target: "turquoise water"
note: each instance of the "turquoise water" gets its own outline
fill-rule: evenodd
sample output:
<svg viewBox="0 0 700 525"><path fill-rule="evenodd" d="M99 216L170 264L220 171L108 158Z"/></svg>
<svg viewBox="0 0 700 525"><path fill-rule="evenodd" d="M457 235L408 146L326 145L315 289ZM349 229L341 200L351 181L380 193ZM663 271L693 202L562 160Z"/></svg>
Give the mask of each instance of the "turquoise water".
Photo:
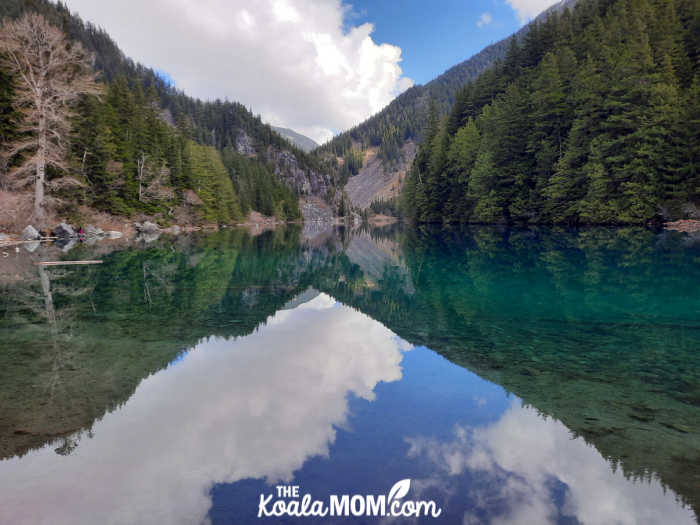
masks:
<svg viewBox="0 0 700 525"><path fill-rule="evenodd" d="M0 524L162 523L696 523L700 499L700 244L681 234L655 233L644 229L516 230L483 227L460 231L341 231L306 240L298 229L279 230L254 237L238 231L131 246L81 246L64 255L57 250L15 254L0 263L0 349ZM410 480L404 500L434 502L441 515L416 518L362 516L258 518L260 497L276 493L276 485L292 486L322 503L341 495L387 495L399 480ZM103 258L102 266L37 268L35 259Z"/></svg>

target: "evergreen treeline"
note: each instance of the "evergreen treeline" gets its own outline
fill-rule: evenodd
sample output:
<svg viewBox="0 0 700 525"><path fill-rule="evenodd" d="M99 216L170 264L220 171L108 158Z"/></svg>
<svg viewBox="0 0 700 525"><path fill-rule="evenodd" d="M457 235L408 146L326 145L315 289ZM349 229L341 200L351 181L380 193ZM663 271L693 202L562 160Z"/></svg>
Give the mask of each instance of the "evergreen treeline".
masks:
<svg viewBox="0 0 700 525"><path fill-rule="evenodd" d="M409 173L401 202L405 215L416 222L480 222L643 223L660 215L681 216L685 205L700 200L700 74L697 67L700 50L700 2L696 0L587 0L578 2L574 10L551 14L543 23L534 25L522 43L512 40L506 59L461 90L449 116L441 120L433 109L424 142Z"/></svg>
<svg viewBox="0 0 700 525"><path fill-rule="evenodd" d="M391 216L399 216L399 201L397 197L392 197L387 199L383 198L378 199L371 202L369 208L373 213L377 214L381 214Z"/></svg>
<svg viewBox="0 0 700 525"><path fill-rule="evenodd" d="M21 16L25 12L38 12L95 55L95 66L106 86L102 97L84 97L78 109L71 140L71 164L75 169L74 175L86 183L83 187L61 195L70 205L87 204L112 213L129 214L136 212L171 214L174 206L191 204L203 220L226 222L239 219L251 209L295 219L300 216L296 194L277 180L275 167L251 156L266 159L268 147L292 151L301 170L319 170L318 161L292 145L240 104L226 101L203 102L185 95L155 73L125 57L106 32L70 13L66 5L46 0L8 0L0 4L0 18ZM5 144L16 137L15 119L11 109L12 79L0 70L0 137ZM236 153L236 145L243 135L248 136L246 156ZM197 195L188 199L188 190L194 191ZM225 159L225 170L219 169Z"/></svg>
<svg viewBox="0 0 700 525"><path fill-rule="evenodd" d="M251 210L255 210L266 215L274 216L282 220L296 220L301 219L301 212L299 207L297 195L278 180L274 173L272 166L256 159L250 159L240 155L233 147L229 146L222 151L222 159L241 201L242 210L245 215Z"/></svg>
<svg viewBox="0 0 700 525"><path fill-rule="evenodd" d="M13 90L11 77L0 70L0 144L8 143L14 137L15 131L15 115L11 104L13 99ZM0 172L4 167L0 166Z"/></svg>
<svg viewBox="0 0 700 525"><path fill-rule="evenodd" d="M153 88L146 92L138 85L131 89L125 78L121 76L111 83L102 97L85 97L81 103L71 143L75 168L87 181L79 201L113 213L128 214L138 211L168 214L179 204L186 203L207 222L225 223L240 219L252 209L283 219L293 220L300 217L296 194L277 180L272 167L258 160L241 155L230 145L220 152L214 147L198 143L162 119L157 94Z"/></svg>
<svg viewBox="0 0 700 525"><path fill-rule="evenodd" d="M357 175L362 167L364 156L362 150L357 147L350 147L343 153L342 160L342 164L339 170L340 187L344 187L350 176Z"/></svg>

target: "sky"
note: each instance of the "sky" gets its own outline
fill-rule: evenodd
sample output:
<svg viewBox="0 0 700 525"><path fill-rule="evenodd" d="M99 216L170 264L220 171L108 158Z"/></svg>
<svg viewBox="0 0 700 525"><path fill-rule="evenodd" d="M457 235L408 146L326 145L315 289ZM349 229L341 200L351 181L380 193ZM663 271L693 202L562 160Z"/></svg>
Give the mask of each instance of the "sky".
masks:
<svg viewBox="0 0 700 525"><path fill-rule="evenodd" d="M350 0L148 0L122 0L118 1L67 0L68 7L84 19L104 28L128 56L156 70L189 95L206 100L225 99L240 102L271 124L291 128L321 143L366 119L414 84L423 84L492 43L508 36L556 0Z"/></svg>
<svg viewBox="0 0 700 525"><path fill-rule="evenodd" d="M392 43L402 48L402 59L401 66L404 74L418 84L425 84L451 67L474 55L490 44L494 43L515 32L526 22L557 1L555 0L438 0L431 3L423 0L354 0L347 20L351 23L373 23L375 28L372 36L375 41Z"/></svg>

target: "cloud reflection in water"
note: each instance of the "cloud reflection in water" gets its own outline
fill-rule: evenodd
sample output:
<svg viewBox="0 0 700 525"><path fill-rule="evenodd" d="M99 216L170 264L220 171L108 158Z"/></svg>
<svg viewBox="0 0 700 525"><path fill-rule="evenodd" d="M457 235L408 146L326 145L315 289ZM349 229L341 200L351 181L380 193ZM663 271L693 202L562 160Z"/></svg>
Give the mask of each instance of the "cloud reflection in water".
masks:
<svg viewBox="0 0 700 525"><path fill-rule="evenodd" d="M347 422L349 394L372 401L377 383L400 380L402 352L410 347L380 323L322 294L295 309L279 311L252 335L235 340L211 339L201 342L176 365L146 378L125 405L93 425L93 439L83 438L70 456L57 455L51 446L0 463L0 508L7 523L20 524L145 523L191 524L205 521L211 502L209 491L214 483L231 482L247 478L264 478L270 482L289 481L309 457L328 454L329 445L334 442L336 429Z"/></svg>
<svg viewBox="0 0 700 525"><path fill-rule="evenodd" d="M470 499L473 507L464 513L464 525L481 523L504 524L539 523L556 523L559 518L573 517L583 524L695 524L693 510L678 504L675 493L665 489L657 479L637 480L626 479L621 469L614 470L595 448L580 438L573 438L569 430L559 421L539 415L535 409L523 406L515 399L497 422L484 427L457 426L451 442L421 437L409 437L409 457L426 457L437 469L434 477L417 481L416 487L441 490L456 504L464 504L463 499ZM475 481L468 488L467 494L458 492L450 481L468 473ZM556 482L565 484L564 499L559 509L552 493Z"/></svg>

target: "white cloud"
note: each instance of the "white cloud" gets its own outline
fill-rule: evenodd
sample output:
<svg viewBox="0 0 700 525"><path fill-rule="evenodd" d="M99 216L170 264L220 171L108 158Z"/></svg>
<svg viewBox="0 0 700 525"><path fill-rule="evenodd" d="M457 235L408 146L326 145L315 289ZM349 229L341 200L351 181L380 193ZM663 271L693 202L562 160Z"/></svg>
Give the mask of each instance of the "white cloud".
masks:
<svg viewBox="0 0 700 525"><path fill-rule="evenodd" d="M493 19L491 13L487 12L483 12L485 13L482 13L478 21L477 20L477 25L478 27L482 27L491 23Z"/></svg>
<svg viewBox="0 0 700 525"><path fill-rule="evenodd" d="M122 0L118 2L96 2L92 0L68 0L68 6L87 20L105 28L128 56L149 66L167 71L179 87L191 95L205 99L227 98L243 103L272 124L292 128L320 142L327 140L337 131L349 128L384 107L398 94L412 85L412 81L402 75L400 47L375 43L371 36L373 25L365 24L344 31L344 17L351 16L339 0L316 2L301 0L203 0L195 3L190 0Z"/></svg>
<svg viewBox="0 0 700 525"><path fill-rule="evenodd" d="M507 0L507 3L515 10L521 24L525 24L530 20L535 17L547 8L557 3L559 0Z"/></svg>
<svg viewBox="0 0 700 525"><path fill-rule="evenodd" d="M91 439L84 435L68 458L54 453L55 444L0 462L0 512L7 523L56 525L138 523L188 524L204 523L211 503L210 490L214 483L229 483L248 478L264 478L270 482L288 481L310 456L327 456L337 428L347 426L348 400L351 395L373 401L375 385L401 379L402 352L408 345L381 324L322 293L294 309L279 311L254 333L236 340L213 338L203 341L174 365L143 380L127 403L93 425Z"/></svg>
<svg viewBox="0 0 700 525"><path fill-rule="evenodd" d="M626 478L621 468L614 470L595 448L580 438L573 439L569 430L557 420L540 416L535 409L524 407L515 400L496 423L471 430L458 426L452 441L440 441L432 438L418 437L409 439L409 455L426 457L448 476L459 476L470 470L474 479L481 480L469 492L478 507L497 507L499 512L490 521L495 524L552 523L556 514L551 495L551 480L556 479L567 485L563 512L568 516L574 516L582 523L616 523L620 524L657 523L691 524L695 522L691 508L680 505L675 494L663 486L655 477L637 481ZM420 480L424 486L439 483L450 485L450 481L438 476L430 480ZM480 523L473 512L467 512L463 523Z"/></svg>

